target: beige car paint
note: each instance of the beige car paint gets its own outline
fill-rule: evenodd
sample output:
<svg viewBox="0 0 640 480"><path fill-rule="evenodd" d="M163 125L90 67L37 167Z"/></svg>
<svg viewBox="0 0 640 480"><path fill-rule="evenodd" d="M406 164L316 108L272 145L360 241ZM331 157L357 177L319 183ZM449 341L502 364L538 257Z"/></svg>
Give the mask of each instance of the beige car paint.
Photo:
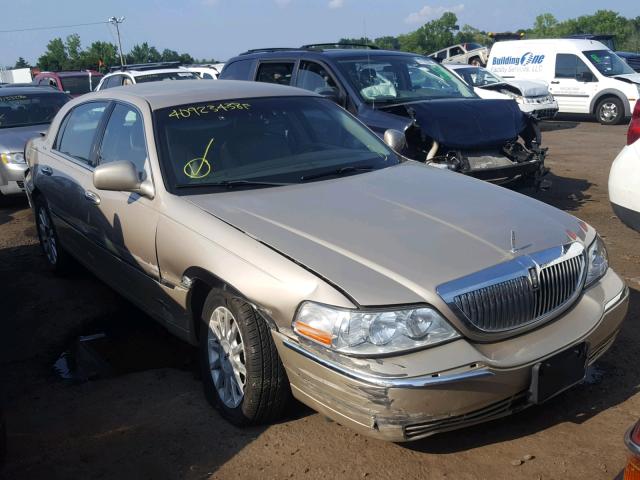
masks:
<svg viewBox="0 0 640 480"><path fill-rule="evenodd" d="M184 339L195 344L198 319L191 302L194 289L225 286L253 305L267 321L297 398L334 419L369 434L396 441L406 440L404 425L465 414L520 394L529 384L533 363L584 340L600 355L611 343L627 310L628 295L623 281L611 270L583 294L571 309L548 323L517 337L499 341L474 337L434 290L439 284L521 255L564 243L573 236L587 247L596 235L592 227L584 228L576 218L532 199L462 175L442 171L411 162L370 173L305 184L244 191L180 197L165 190L155 145L150 110L188 103L267 96L313 95L300 90L249 82L218 81L185 86L181 81L111 89L74 100L61 109L46 137L29 142L27 190L31 200L37 193L39 173L46 164L79 180L83 188L100 196L100 204L87 206L94 232L107 248L98 248L81 235L65 236L65 246L101 278ZM341 307L428 303L437 308L464 337L443 345L400 355L368 359L336 354L308 343L294 335L290 326L299 305L305 299ZM77 104L98 99L116 100L136 106L144 118L153 199L133 193L97 191L90 182L91 171L51 151L53 139L65 114ZM419 388L380 387L376 382L427 377L444 379L447 383ZM489 376L450 383L447 376L487 371ZM512 253L510 230L516 231L521 252ZM366 378L360 381L335 372L332 365Z"/></svg>

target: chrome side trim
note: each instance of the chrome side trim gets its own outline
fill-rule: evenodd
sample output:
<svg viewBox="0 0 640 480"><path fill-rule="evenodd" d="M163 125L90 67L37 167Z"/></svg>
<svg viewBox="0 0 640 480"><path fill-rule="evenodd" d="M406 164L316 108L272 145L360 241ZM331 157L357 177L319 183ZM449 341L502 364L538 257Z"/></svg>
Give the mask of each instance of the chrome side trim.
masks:
<svg viewBox="0 0 640 480"><path fill-rule="evenodd" d="M632 441L631 436L632 433L637 424L627 430L624 439L625 444L630 452L634 455L640 457L640 445L637 444Z"/></svg>
<svg viewBox="0 0 640 480"><path fill-rule="evenodd" d="M484 368L469 371L463 373L437 376L429 375L414 377L403 377L386 378L357 373L340 365L325 359L321 358L298 345L285 340L283 342L284 346L308 359L313 361L326 368L352 379L384 388L395 388L418 389L458 382L494 376L495 374L489 370Z"/></svg>
<svg viewBox="0 0 640 480"><path fill-rule="evenodd" d="M604 311L605 313L612 309L622 298L627 296L628 294L628 288L625 284L625 287L615 296L604 305Z"/></svg>

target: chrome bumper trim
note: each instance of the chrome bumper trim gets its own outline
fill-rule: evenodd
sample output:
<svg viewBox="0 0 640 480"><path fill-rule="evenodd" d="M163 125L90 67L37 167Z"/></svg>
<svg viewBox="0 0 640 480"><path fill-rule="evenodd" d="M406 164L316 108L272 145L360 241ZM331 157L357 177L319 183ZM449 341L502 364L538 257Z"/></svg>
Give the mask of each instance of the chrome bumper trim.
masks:
<svg viewBox="0 0 640 480"><path fill-rule="evenodd" d="M297 353L333 371L352 379L384 388L395 388L418 389L458 382L465 381L494 376L494 373L487 369L483 368L477 369L462 373L446 375L429 375L413 377L393 377L387 378L368 375L357 373L338 364L321 358L317 356L298 345L285 340L283 342L284 346Z"/></svg>
<svg viewBox="0 0 640 480"><path fill-rule="evenodd" d="M619 303L620 300L627 297L628 295L628 286L624 285L626 286L615 296L604 305L604 312L606 313Z"/></svg>

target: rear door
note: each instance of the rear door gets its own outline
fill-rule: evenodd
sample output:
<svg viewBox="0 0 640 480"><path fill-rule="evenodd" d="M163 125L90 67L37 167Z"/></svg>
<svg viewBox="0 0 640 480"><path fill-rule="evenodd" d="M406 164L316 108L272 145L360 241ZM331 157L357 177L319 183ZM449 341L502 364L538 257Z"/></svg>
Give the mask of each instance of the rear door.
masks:
<svg viewBox="0 0 640 480"><path fill-rule="evenodd" d="M293 80L293 74L296 63L293 59L289 61L285 60L283 61L272 61L260 62L257 69L255 80L259 82L272 83L283 85L291 85Z"/></svg>
<svg viewBox="0 0 640 480"><path fill-rule="evenodd" d="M551 81L549 86L549 90L557 100L560 112L573 113L589 113L590 100L597 91L599 85L596 77L588 66L576 55L572 53L556 53L554 77ZM592 77L592 81L586 81L585 75Z"/></svg>
<svg viewBox="0 0 640 480"><path fill-rule="evenodd" d="M92 188L92 177L96 158L95 141L109 103L104 101L82 103L68 113L62 122L51 151L42 151L38 167L37 186L44 196L48 204L62 244L86 261L91 261L86 257L89 226L89 209L92 201L88 193Z"/></svg>

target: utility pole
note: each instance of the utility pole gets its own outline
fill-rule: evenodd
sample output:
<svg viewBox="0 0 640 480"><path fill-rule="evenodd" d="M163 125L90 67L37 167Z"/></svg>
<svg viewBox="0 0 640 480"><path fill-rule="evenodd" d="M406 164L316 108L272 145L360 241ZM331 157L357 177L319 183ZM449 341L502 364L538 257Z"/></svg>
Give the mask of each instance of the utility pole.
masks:
<svg viewBox="0 0 640 480"><path fill-rule="evenodd" d="M117 17L113 16L108 19L108 22L114 25L115 25L117 33L119 51L121 63L121 66L124 66L126 62L125 62L122 50L122 48L119 29L119 24L123 22L125 19L124 15L123 17Z"/></svg>

